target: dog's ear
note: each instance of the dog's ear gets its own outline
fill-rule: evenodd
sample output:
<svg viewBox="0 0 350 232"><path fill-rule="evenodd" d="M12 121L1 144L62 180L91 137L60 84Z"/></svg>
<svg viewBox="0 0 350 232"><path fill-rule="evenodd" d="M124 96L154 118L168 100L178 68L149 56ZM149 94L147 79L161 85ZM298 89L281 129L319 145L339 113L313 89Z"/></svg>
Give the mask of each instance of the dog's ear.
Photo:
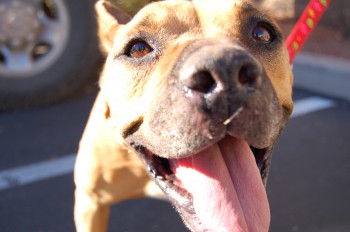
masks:
<svg viewBox="0 0 350 232"><path fill-rule="evenodd" d="M102 51L105 55L111 51L113 44L115 34L118 28L121 24L125 24L130 21L132 17L120 9L116 6L112 5L111 3L104 0L96 2L95 8L97 16L98 31L98 35L100 40Z"/></svg>

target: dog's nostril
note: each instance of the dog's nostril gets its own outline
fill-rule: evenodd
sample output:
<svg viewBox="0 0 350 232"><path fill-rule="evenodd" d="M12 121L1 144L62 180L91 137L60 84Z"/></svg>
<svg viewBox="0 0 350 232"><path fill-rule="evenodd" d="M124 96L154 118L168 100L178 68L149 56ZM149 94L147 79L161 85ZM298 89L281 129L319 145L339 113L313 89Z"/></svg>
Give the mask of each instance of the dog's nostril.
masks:
<svg viewBox="0 0 350 232"><path fill-rule="evenodd" d="M257 80L260 75L258 68L252 65L243 65L239 71L238 75L238 79L240 83L244 85L251 86L255 84Z"/></svg>
<svg viewBox="0 0 350 232"><path fill-rule="evenodd" d="M189 84L187 87L193 90L203 93L208 93L212 91L215 88L216 84L216 83L211 73L207 71L199 71L193 75Z"/></svg>

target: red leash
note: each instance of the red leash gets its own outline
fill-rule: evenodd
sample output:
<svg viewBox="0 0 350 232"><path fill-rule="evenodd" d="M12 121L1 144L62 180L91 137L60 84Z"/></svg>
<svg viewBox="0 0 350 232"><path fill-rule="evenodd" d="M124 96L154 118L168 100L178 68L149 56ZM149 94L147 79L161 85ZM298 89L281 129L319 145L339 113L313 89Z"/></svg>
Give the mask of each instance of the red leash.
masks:
<svg viewBox="0 0 350 232"><path fill-rule="evenodd" d="M293 63L294 58L301 48L306 40L310 35L312 31L315 27L328 6L332 0L311 0L307 6L291 32L287 38L286 43L289 54L290 59L290 63Z"/></svg>

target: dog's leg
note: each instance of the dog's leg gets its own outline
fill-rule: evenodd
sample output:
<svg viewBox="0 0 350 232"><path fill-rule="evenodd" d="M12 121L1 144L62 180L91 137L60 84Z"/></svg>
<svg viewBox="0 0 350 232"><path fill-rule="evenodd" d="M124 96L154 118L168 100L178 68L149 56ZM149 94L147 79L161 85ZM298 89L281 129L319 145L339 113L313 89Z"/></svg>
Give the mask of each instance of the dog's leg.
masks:
<svg viewBox="0 0 350 232"><path fill-rule="evenodd" d="M150 179L146 173L142 164L136 154L128 152L126 148L118 143L115 138L115 133L106 113L106 105L101 96L98 96L94 106L82 139L80 143L78 154L75 167L75 182L76 186L75 197L75 220L77 231L105 231L109 212L109 205L128 199L144 197L153 197L158 198L162 196L161 191Z"/></svg>
<svg viewBox="0 0 350 232"><path fill-rule="evenodd" d="M164 196L160 190L144 171L143 167L131 162L133 163L126 163L121 167L115 167L109 170L104 170L107 168L105 167L99 170L85 169L90 172L89 176L85 174L85 179L79 179L80 174L77 173L81 168L76 168L76 180L75 201L75 207L74 214L76 226L78 232L101 232L106 231L109 213L109 205L120 202L124 200L144 197L163 198ZM79 160L76 165L78 166L82 164ZM84 167L89 166L85 162ZM94 172L94 176L90 174ZM119 164L117 162L113 164Z"/></svg>
<svg viewBox="0 0 350 232"><path fill-rule="evenodd" d="M77 188L75 192L75 201L74 218L77 232L100 232L106 231L108 222L109 212L109 206L101 204L98 201L97 196L94 196L94 193L90 193L90 194L86 191L82 189Z"/></svg>
<svg viewBox="0 0 350 232"><path fill-rule="evenodd" d="M100 198L97 193L95 193L90 190L85 189L77 187L75 191L75 195L74 218L77 232L103 232L107 230L108 218L109 218L110 206L111 202L107 204L102 203ZM130 198L134 198L146 196L148 197L160 199L165 199L165 196L158 186L157 187L153 181L146 184L143 189L136 190L133 196L130 196ZM115 204L123 199L113 199ZM131 178L130 182L134 181ZM124 197L129 198L125 195ZM124 186L120 186L121 188Z"/></svg>

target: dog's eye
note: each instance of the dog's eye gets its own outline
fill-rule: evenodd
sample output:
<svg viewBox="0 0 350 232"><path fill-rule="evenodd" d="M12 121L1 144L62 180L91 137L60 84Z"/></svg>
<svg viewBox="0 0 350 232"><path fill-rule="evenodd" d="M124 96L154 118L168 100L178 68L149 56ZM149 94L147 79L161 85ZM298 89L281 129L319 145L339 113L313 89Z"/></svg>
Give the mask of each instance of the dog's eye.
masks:
<svg viewBox="0 0 350 232"><path fill-rule="evenodd" d="M265 43L271 43L273 40L274 36L270 28L267 27L263 25L259 25L255 27L252 32L252 37L255 41Z"/></svg>
<svg viewBox="0 0 350 232"><path fill-rule="evenodd" d="M153 51L153 50L150 45L143 41L137 41L132 44L131 45L128 52L128 56L132 58L141 58Z"/></svg>

